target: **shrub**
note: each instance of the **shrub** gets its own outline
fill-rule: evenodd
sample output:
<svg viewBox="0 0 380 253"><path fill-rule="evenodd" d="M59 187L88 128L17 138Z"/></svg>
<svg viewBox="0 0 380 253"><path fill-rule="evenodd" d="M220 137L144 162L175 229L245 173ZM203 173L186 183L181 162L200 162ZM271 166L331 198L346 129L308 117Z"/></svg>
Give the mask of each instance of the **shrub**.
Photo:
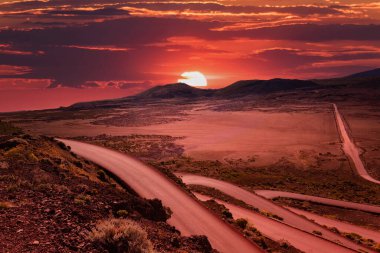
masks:
<svg viewBox="0 0 380 253"><path fill-rule="evenodd" d="M22 133L22 130L20 128L16 127L10 123L8 122L6 122L0 121L0 134L7 135L11 134L15 134Z"/></svg>
<svg viewBox="0 0 380 253"><path fill-rule="evenodd" d="M232 219L233 217L232 213L228 210L223 210L222 212L223 216L227 218L228 219Z"/></svg>
<svg viewBox="0 0 380 253"><path fill-rule="evenodd" d="M247 227L248 221L246 219L240 218L236 220L236 224L241 228L244 229Z"/></svg>
<svg viewBox="0 0 380 253"><path fill-rule="evenodd" d="M124 219L110 219L98 222L95 228L91 231L89 235L89 239L94 242L101 245L110 252L115 253L154 253L152 243L148 240L146 232L136 223L132 221Z"/></svg>
<svg viewBox="0 0 380 253"><path fill-rule="evenodd" d="M107 182L108 181L106 175L107 174L103 171L101 170L97 172L97 175L98 179L104 182Z"/></svg>
<svg viewBox="0 0 380 253"><path fill-rule="evenodd" d="M128 215L129 214L127 210L118 210L116 214L118 218L119 217L126 218Z"/></svg>
<svg viewBox="0 0 380 253"><path fill-rule="evenodd" d="M91 196L90 196L86 194L80 194L75 197L74 202L76 204L84 205L85 204L90 204L91 200Z"/></svg>
<svg viewBox="0 0 380 253"><path fill-rule="evenodd" d="M34 163L39 161L39 160L33 152L29 152L31 153L28 153L27 157L29 161Z"/></svg>
<svg viewBox="0 0 380 253"><path fill-rule="evenodd" d="M59 141L57 142L59 147L64 150L69 151L71 150L71 147L69 146L67 146L62 142Z"/></svg>
<svg viewBox="0 0 380 253"><path fill-rule="evenodd" d="M0 202L0 211L2 209L6 209L14 207L14 205L10 202Z"/></svg>

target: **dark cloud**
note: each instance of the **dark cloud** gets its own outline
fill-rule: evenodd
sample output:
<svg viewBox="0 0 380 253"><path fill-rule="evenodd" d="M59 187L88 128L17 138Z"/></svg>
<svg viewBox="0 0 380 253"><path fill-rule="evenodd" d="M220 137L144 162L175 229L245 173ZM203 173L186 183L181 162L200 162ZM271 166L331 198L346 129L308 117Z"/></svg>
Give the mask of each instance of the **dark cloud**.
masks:
<svg viewBox="0 0 380 253"><path fill-rule="evenodd" d="M27 11L31 9L58 8L48 12L54 14L87 15L91 15L96 13L97 11L99 15L120 15L124 13L115 13L111 10L105 11L100 10L92 11L88 11L70 10L70 8L86 7L90 4L97 4L101 6L105 4L111 4L111 8L126 7L140 8L159 11L177 11L179 12L189 10L193 11L210 12L246 13L262 13L269 12L288 13L301 16L316 15L314 14L325 15L341 14L340 9L349 8L345 6L327 6L305 5L283 6L253 6L231 5L226 5L218 3L206 2L205 3L199 2L167 2L163 1L159 2L117 1L92 1L91 3L87 0L78 0L74 1L64 0L57 0L47 2L37 1L16 2L2 5L1 8L4 11ZM64 10L60 10L63 6L66 8Z"/></svg>
<svg viewBox="0 0 380 253"><path fill-rule="evenodd" d="M199 2L195 3L175 3L171 2L167 3L147 3L142 2L138 3L134 3L126 4L126 6L132 6L136 8L144 8L152 10L167 11L180 11L178 12L189 10L195 11L210 12L214 12L241 13L265 13L269 12L288 13L301 16L305 16L317 14L322 15L336 14L340 14L341 12L334 8L322 6L314 6L310 5L306 6L251 6L227 5L216 3L209 3L211 2L203 3Z"/></svg>
<svg viewBox="0 0 380 253"><path fill-rule="evenodd" d="M102 8L104 9L88 10L58 10L44 11L45 14L56 15L68 15L87 16L104 16L123 15L129 15L128 11L115 8Z"/></svg>
<svg viewBox="0 0 380 253"><path fill-rule="evenodd" d="M358 41L369 40L380 40L380 25L373 25L337 24L329 24L325 25L313 24L297 24L293 25L286 25L270 27L267 27L237 31L225 32L231 36L240 37L246 37L254 39L286 40L311 41L316 42L323 41L346 40L354 40Z"/></svg>
<svg viewBox="0 0 380 253"><path fill-rule="evenodd" d="M105 45L138 46L142 44L148 44L166 41L167 38L174 36L184 36L211 37L216 33L210 32L210 29L221 26L220 22L205 22L193 20L169 18L129 18L125 19L111 20L103 22L95 22L80 26L56 27L43 29L23 30L14 30L10 29L0 31L0 42L15 44L27 44L34 47L40 47L48 45L62 46L63 45Z"/></svg>
<svg viewBox="0 0 380 253"><path fill-rule="evenodd" d="M196 53L224 53L218 49L195 49L178 45L169 45L168 39L172 37L194 37L206 40L212 44L212 40L228 40L234 43L234 39L243 37L255 40L293 40L309 42L344 40L380 40L380 25L342 25L338 24L324 25L309 24L297 25L289 25L232 31L214 30L222 27L226 23L173 18L138 18L132 17L128 18L61 27L53 27L41 29L23 30L16 30L12 29L0 30L0 44L9 44L15 50L29 52L42 52L37 54L22 55L10 54L0 54L0 65L19 66L28 66L32 69L27 73L22 74L22 78L47 79L53 80L50 87L64 86L73 87L81 87L88 82L99 81L108 82L112 80L130 80L132 84L141 80L148 80L157 81L163 78L163 74L155 74L158 67L167 61L175 62L186 53L190 56ZM259 67L263 72L278 69L287 69L325 60L322 56L307 54L302 54L296 50L282 49L270 49L251 55L249 59L244 58L236 60L241 64L247 62L248 66ZM341 60L378 58L378 54L370 52L363 52L355 55L339 54L332 59ZM108 50L101 50L109 46L129 49L124 51ZM88 50L96 46L99 50ZM169 54L168 49L172 50Z"/></svg>

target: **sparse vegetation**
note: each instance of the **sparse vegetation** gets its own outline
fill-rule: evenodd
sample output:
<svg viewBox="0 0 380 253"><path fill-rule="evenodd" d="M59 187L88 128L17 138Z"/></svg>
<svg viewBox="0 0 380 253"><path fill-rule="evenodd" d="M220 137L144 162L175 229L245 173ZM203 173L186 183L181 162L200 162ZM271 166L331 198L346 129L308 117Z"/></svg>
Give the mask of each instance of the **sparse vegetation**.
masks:
<svg viewBox="0 0 380 253"><path fill-rule="evenodd" d="M97 172L97 176L101 181L105 182L109 181L107 179L107 177L106 173L102 170L101 170Z"/></svg>
<svg viewBox="0 0 380 253"><path fill-rule="evenodd" d="M123 188L112 177L108 177L106 182L99 180L97 172L102 169L92 163L72 155L68 150L62 148L51 138L20 134L0 136L0 197L0 222L2 231L0 243L2 250L9 252L20 252L24 251L39 252L107 252L104 247L91 241L84 235L90 231L98 220L102 220L108 217L128 217L149 233L149 239L159 252L211 252L211 248L206 238L200 239L183 237L175 230L165 222L171 215L171 211L158 200L147 200L137 196L127 188Z"/></svg>
<svg viewBox="0 0 380 253"><path fill-rule="evenodd" d="M261 214L270 218L282 221L283 219L282 217L277 215L270 212L264 211L260 211L260 215Z"/></svg>
<svg viewBox="0 0 380 253"><path fill-rule="evenodd" d="M86 204L90 204L91 202L91 196L90 196L86 194L81 194L77 195L74 199L74 203L77 204L83 205Z"/></svg>
<svg viewBox="0 0 380 253"><path fill-rule="evenodd" d="M235 221L238 226L243 229L245 229L247 227L248 223L248 221L246 219L240 218Z"/></svg>
<svg viewBox="0 0 380 253"><path fill-rule="evenodd" d="M128 217L129 213L127 210L118 210L116 213L117 217L125 218Z"/></svg>
<svg viewBox="0 0 380 253"><path fill-rule="evenodd" d="M13 203L5 201L0 201L0 209L6 209L11 208L15 206Z"/></svg>
<svg viewBox="0 0 380 253"><path fill-rule="evenodd" d="M0 121L0 135L7 135L18 134L22 133L22 130L19 128L8 122Z"/></svg>
<svg viewBox="0 0 380 253"><path fill-rule="evenodd" d="M109 252L114 253L154 253L152 243L148 240L146 232L136 223L130 220L122 219L111 219L109 220L104 220L99 222L89 235L90 240L101 245L106 248Z"/></svg>

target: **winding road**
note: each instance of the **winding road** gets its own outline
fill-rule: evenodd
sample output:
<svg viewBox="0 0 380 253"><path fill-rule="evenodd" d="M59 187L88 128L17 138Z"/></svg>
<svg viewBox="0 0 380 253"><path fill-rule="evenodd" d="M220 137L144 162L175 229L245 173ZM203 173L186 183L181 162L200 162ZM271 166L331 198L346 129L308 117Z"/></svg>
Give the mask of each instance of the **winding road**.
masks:
<svg viewBox="0 0 380 253"><path fill-rule="evenodd" d="M343 150L346 155L352 162L358 174L363 178L374 183L379 184L380 184L380 181L375 179L369 175L365 168L363 161L361 160L360 153L359 149L356 146L354 142L350 137L346 128L346 126L342 117L336 105L337 104L333 104L335 117L337 126L341 137L342 145Z"/></svg>
<svg viewBox="0 0 380 253"><path fill-rule="evenodd" d="M326 198L294 193L281 191L263 190L255 190L256 194L266 198L271 199L279 197L294 199L308 201L322 204L332 206L340 207L357 210L380 214L380 206L369 205L365 204L349 202L345 201L330 199Z"/></svg>
<svg viewBox="0 0 380 253"><path fill-rule="evenodd" d="M247 209L216 199L214 199L215 201L229 209L235 219L242 218L246 219L252 226L259 230L262 234L271 239L277 241L285 241L291 244L291 245L304 252L326 253L330 253L332 252L337 253L356 252L354 251L310 233L306 233L303 231L270 218L266 218L259 214ZM194 193L197 198L203 201L209 200L213 198L199 194Z"/></svg>
<svg viewBox="0 0 380 253"><path fill-rule="evenodd" d="M286 208L295 213L299 215L302 215L311 220L321 225L324 225L328 227L334 227L338 229L340 231L348 233L355 233L362 236L362 237L367 239L371 239L377 242L380 242L380 232L372 230L362 227L339 221L332 219L327 218L313 213L298 209L290 207L286 207Z"/></svg>
<svg viewBox="0 0 380 253"><path fill-rule="evenodd" d="M319 231L322 232L321 238L322 237L332 242L337 243L354 250L361 250L365 252L372 252L372 251L349 240L303 217L264 198L230 183L215 179L196 175L178 173L177 175L182 179L185 184L198 185L214 188L222 192L246 203L263 211L266 211L277 215L283 218L283 223L311 234L315 231Z"/></svg>
<svg viewBox="0 0 380 253"><path fill-rule="evenodd" d="M263 252L260 248L245 238L235 229L220 219L179 187L169 179L157 170L145 164L138 160L124 154L108 149L94 145L71 140L57 139L70 147L73 152L103 167L115 175L133 189L141 196L148 199L157 198L161 200L163 204L171 209L173 213L168 223L176 227L184 236L195 235L206 235L214 248L221 252L230 253L248 253Z"/></svg>

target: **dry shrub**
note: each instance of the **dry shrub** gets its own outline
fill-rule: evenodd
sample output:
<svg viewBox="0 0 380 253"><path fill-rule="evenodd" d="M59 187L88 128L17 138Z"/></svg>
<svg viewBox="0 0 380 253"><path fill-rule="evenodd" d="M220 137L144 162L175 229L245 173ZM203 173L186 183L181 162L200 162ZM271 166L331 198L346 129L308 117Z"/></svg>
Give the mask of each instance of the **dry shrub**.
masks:
<svg viewBox="0 0 380 253"><path fill-rule="evenodd" d="M152 244L147 237L147 233L136 223L132 221L125 219L109 219L98 222L98 223L94 229L90 232L89 237L93 242L100 244L111 253L154 253Z"/></svg>

